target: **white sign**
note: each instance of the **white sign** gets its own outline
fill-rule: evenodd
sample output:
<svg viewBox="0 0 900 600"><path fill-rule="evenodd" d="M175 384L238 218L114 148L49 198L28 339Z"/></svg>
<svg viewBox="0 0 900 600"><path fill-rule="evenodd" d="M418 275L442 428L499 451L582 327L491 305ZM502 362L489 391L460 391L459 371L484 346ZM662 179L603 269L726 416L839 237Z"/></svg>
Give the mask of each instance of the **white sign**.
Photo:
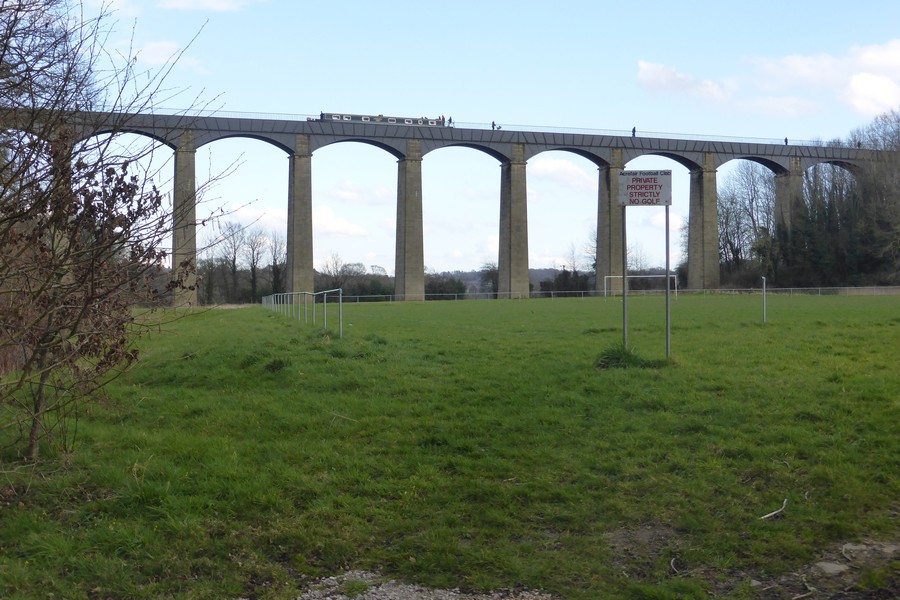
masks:
<svg viewBox="0 0 900 600"><path fill-rule="evenodd" d="M619 178L619 186L618 203L622 206L668 206L672 204L672 195L671 170L655 170L651 171L621 171Z"/></svg>

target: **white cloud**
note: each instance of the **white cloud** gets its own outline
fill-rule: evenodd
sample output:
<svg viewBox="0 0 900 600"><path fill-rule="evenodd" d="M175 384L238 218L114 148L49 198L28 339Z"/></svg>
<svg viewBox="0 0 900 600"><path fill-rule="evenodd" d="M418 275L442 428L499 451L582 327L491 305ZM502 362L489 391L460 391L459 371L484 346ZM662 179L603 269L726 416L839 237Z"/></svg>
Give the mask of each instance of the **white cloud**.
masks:
<svg viewBox="0 0 900 600"><path fill-rule="evenodd" d="M147 64L152 65L162 65L168 63L179 51L179 46L176 42L167 40L155 41L146 43L137 52L138 59Z"/></svg>
<svg viewBox="0 0 900 600"><path fill-rule="evenodd" d="M670 239L678 234L685 222L684 218L673 210L670 208L669 220L670 230ZM655 229L661 230L664 234L665 230L665 210L659 210L647 219L647 224Z"/></svg>
<svg viewBox="0 0 900 600"><path fill-rule="evenodd" d="M744 106L756 112L768 115L777 116L799 117L821 112L822 108L819 104L814 101L796 96L762 96L743 103Z"/></svg>
<svg viewBox="0 0 900 600"><path fill-rule="evenodd" d="M543 158L530 162L528 166L528 178L543 179L563 184L572 188L590 191L596 189L597 179L589 175L578 166L564 159Z"/></svg>
<svg viewBox="0 0 900 600"><path fill-rule="evenodd" d="M184 10L207 10L217 12L231 12L240 10L246 5L264 0L160 0L157 4L158 8Z"/></svg>
<svg viewBox="0 0 900 600"><path fill-rule="evenodd" d="M136 6L132 0L87 0L85 4L88 8L95 9L102 12L111 14L115 17L132 17L140 15L140 9Z"/></svg>
<svg viewBox="0 0 900 600"><path fill-rule="evenodd" d="M808 95L826 93L823 99L834 99L849 105L858 113L867 117L873 117L900 106L900 39L881 44L850 47L844 55L838 56L827 54L803 55L792 55L774 59L762 59L755 61L760 70L761 79L756 83L765 90L786 94L780 100L788 115L802 114L816 103L812 100L797 102L797 93ZM765 103L757 102L758 106L765 107Z"/></svg>
<svg viewBox="0 0 900 600"><path fill-rule="evenodd" d="M764 90L780 90L797 86L833 87L839 85L844 80L848 65L846 60L834 57L828 54L820 54L804 56L795 54L773 59L757 59L754 63L758 65L761 72L761 78L756 81Z"/></svg>
<svg viewBox="0 0 900 600"><path fill-rule="evenodd" d="M193 71L199 74L207 74L208 70L203 67L200 61L192 57L184 55L180 55L181 49L176 41L165 40L155 41L145 43L136 53L137 59L143 63L148 65L157 67L173 63Z"/></svg>
<svg viewBox="0 0 900 600"><path fill-rule="evenodd" d="M539 251L533 251L529 252L529 266L533 268L568 268L571 264L571 257L562 256L554 253L551 249L545 248ZM580 261L580 256L575 256L576 263ZM576 269L580 266L576 264Z"/></svg>
<svg viewBox="0 0 900 600"><path fill-rule="evenodd" d="M338 187L329 189L326 193L329 198L343 201L354 202L359 202L361 199L363 194L363 190L346 179Z"/></svg>
<svg viewBox="0 0 900 600"><path fill-rule="evenodd" d="M884 44L855 47L851 48L851 54L855 63L866 69L897 73L900 72L900 39L896 40L892 40Z"/></svg>
<svg viewBox="0 0 900 600"><path fill-rule="evenodd" d="M859 114L874 117L900 107L900 79L893 79L885 75L879 75L868 73L860 73L852 76L844 94L844 98Z"/></svg>
<svg viewBox="0 0 900 600"><path fill-rule="evenodd" d="M368 235L368 231L363 227L357 224L351 222L337 215L331 207L327 206L319 206L313 209L313 222L315 230L322 233L329 234L353 237L363 237Z"/></svg>
<svg viewBox="0 0 900 600"><path fill-rule="evenodd" d="M378 205L394 202L394 198L390 190L382 186L376 187L362 187L349 180L345 180L340 183L338 187L327 190L326 195L330 198L344 202L359 203Z"/></svg>
<svg viewBox="0 0 900 600"><path fill-rule="evenodd" d="M858 113L866 117L873 117L900 106L900 38L881 44L849 47L843 54L816 53L812 54L793 54L774 58L760 57L750 61L750 70L731 78L716 80L698 78L680 71L674 67L642 60L638 61L638 82L648 90L666 92L721 102L726 101L752 112L785 117L797 117L823 111L829 101L838 101L850 106Z"/></svg>
<svg viewBox="0 0 900 600"><path fill-rule="evenodd" d="M729 99L731 83L726 82L717 82L707 79L702 80L678 71L674 68L666 65L638 60L638 82L644 87L653 91L668 91L716 101L723 101Z"/></svg>
<svg viewBox="0 0 900 600"><path fill-rule="evenodd" d="M486 254L487 258L490 262L496 262L499 248L499 234L493 234L485 237L483 240L483 244L482 251Z"/></svg>

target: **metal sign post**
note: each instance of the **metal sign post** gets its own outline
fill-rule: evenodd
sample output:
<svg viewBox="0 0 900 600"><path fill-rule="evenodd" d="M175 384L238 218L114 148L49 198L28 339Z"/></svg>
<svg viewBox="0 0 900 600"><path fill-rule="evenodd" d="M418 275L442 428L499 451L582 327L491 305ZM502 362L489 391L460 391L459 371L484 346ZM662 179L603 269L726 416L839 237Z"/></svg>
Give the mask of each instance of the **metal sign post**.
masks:
<svg viewBox="0 0 900 600"><path fill-rule="evenodd" d="M628 287L627 270L626 210L627 206L665 206L666 216L665 220L666 268L666 357L669 358L671 353L670 334L670 320L669 283L670 269L669 219L669 208L672 202L671 170L656 170L652 171L622 171L619 175L619 188L618 201L622 208L622 245L623 267L623 343L627 350L627 291Z"/></svg>
<svg viewBox="0 0 900 600"><path fill-rule="evenodd" d="M669 212L670 206L667 204L665 208L665 225L666 233L665 237L666 253L666 275L665 279L666 291L665 297L666 311L666 358L669 359L671 352L670 307L670 247Z"/></svg>
<svg viewBox="0 0 900 600"><path fill-rule="evenodd" d="M622 205L622 250L623 272L622 284L623 286L622 294L623 320L623 349L627 351L628 343L627 308L627 292L628 288L627 271L627 248L626 206Z"/></svg>

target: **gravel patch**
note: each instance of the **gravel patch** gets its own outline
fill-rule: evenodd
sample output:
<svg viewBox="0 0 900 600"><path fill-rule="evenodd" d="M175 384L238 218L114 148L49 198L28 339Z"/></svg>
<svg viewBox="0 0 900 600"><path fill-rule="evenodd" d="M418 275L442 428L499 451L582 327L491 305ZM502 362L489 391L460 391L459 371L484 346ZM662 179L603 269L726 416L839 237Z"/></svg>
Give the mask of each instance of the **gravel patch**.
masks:
<svg viewBox="0 0 900 600"><path fill-rule="evenodd" d="M458 590L431 589L397 582L371 572L354 570L337 575L316 580L310 584L307 590L294 600L560 600L556 597L539 591L519 590L498 590L482 594L465 593Z"/></svg>

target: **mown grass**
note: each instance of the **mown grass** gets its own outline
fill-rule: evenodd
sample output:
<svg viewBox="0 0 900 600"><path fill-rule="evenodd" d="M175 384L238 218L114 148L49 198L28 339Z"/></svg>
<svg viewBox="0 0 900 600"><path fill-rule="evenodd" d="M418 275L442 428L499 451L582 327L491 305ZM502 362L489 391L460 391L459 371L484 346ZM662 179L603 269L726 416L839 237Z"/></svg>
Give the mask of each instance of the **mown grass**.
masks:
<svg viewBox="0 0 900 600"><path fill-rule="evenodd" d="M613 298L345 305L345 339L254 307L189 315L145 339L141 364L109 387L109 400L82 413L76 454L27 469L5 454L0 493L0 597L291 598L306 577L333 573L345 567L365 568L424 585L478 590L505 587L543 588L566 598L701 598L722 581L733 597L749 596L747 573L778 575L812 561L830 544L869 538L897 540L900 361L900 298L769 298L767 325L761 323L760 297L683 296L673 303L672 361L665 361L664 314L659 298L630 298L629 352L639 369L603 363L603 356L621 356L621 304ZM652 549L622 545L631 532L650 530L656 535ZM759 520L788 498L782 519Z"/></svg>

